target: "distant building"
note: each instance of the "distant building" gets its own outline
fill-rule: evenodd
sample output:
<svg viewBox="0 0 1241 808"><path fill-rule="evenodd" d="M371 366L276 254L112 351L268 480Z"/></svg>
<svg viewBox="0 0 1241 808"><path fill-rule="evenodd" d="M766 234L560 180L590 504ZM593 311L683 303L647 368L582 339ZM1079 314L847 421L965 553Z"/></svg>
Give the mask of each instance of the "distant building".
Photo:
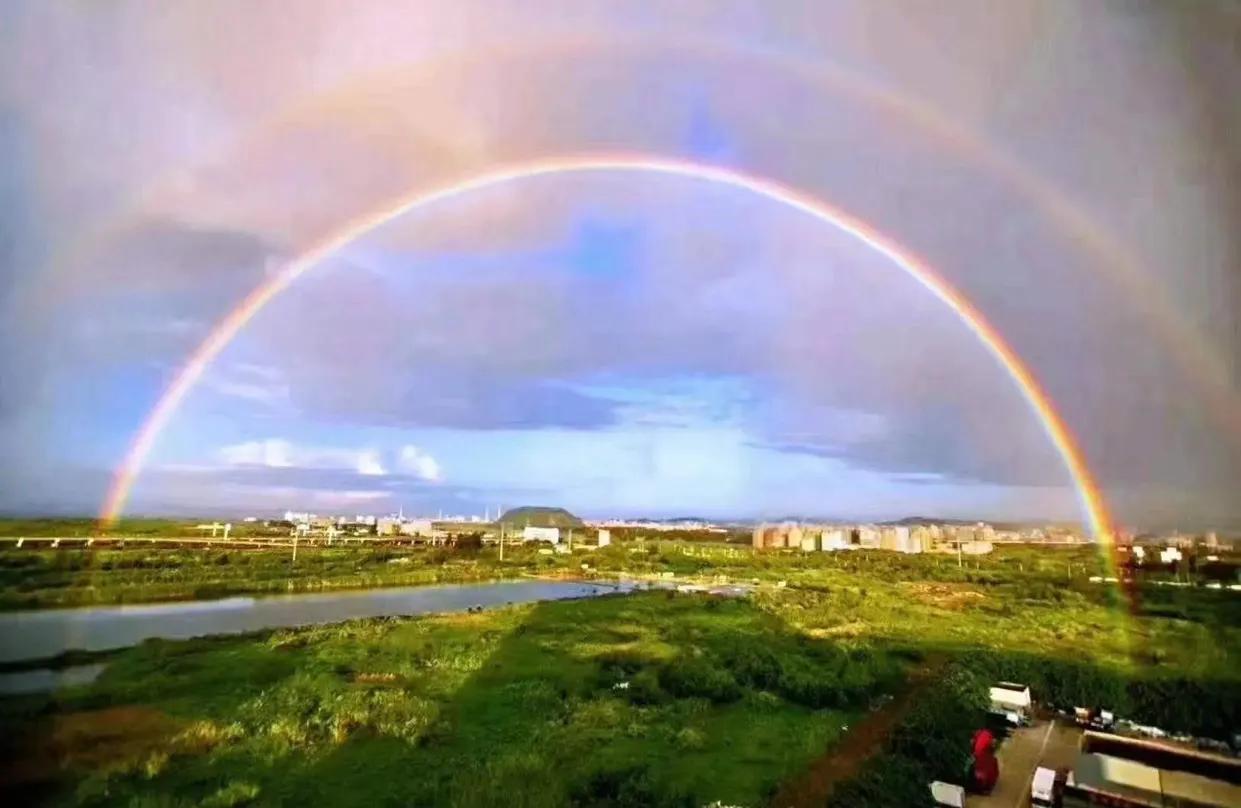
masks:
<svg viewBox="0 0 1241 808"><path fill-rule="evenodd" d="M802 549L802 542L805 532L799 525L784 525L785 546L789 548L798 549Z"/></svg>
<svg viewBox="0 0 1241 808"><path fill-rule="evenodd" d="M823 530L820 539L820 549L826 551L844 550L849 548L849 540L847 532L843 529L839 528L828 528Z"/></svg>
<svg viewBox="0 0 1241 808"><path fill-rule="evenodd" d="M1160 552L1160 559L1162 563L1169 564L1179 562L1183 557L1182 551L1177 547L1165 547Z"/></svg>
<svg viewBox="0 0 1241 808"><path fill-rule="evenodd" d="M405 519L401 521L399 530L402 535L414 537L430 538L436 535L433 525L433 520L429 519Z"/></svg>
<svg viewBox="0 0 1241 808"><path fill-rule="evenodd" d="M523 530L522 541L545 541L554 544L559 544L560 540L560 529L553 527L546 527L526 526Z"/></svg>
<svg viewBox="0 0 1241 808"><path fill-rule="evenodd" d="M802 526L794 523L785 523L777 525L764 524L755 527L752 536L752 546L756 549L780 549L784 548L803 549L805 540L809 538L812 542L814 538L813 532Z"/></svg>
<svg viewBox="0 0 1241 808"><path fill-rule="evenodd" d="M923 551L920 543L914 540L913 532L909 526L896 526L894 529L894 549L899 552L906 553L919 553Z"/></svg>
<svg viewBox="0 0 1241 808"><path fill-rule="evenodd" d="M880 546L880 534L879 530L872 526L860 526L857 528L858 544L861 548L872 549L878 549Z"/></svg>
<svg viewBox="0 0 1241 808"><path fill-rule="evenodd" d="M598 529L598 546L601 547L609 546L611 542L610 530L606 529Z"/></svg>

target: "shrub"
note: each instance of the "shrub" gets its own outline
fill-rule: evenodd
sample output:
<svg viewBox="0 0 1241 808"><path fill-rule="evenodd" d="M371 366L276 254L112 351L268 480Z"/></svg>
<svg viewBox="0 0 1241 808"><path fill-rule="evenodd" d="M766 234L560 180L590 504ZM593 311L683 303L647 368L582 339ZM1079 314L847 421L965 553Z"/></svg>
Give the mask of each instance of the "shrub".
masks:
<svg viewBox="0 0 1241 808"><path fill-rule="evenodd" d="M570 804L584 808L588 806L617 806L621 808L677 808L681 806L688 808L697 804L693 795L669 789L655 782L647 766L643 765L632 765L626 767L595 772L572 790Z"/></svg>
<svg viewBox="0 0 1241 808"><path fill-rule="evenodd" d="M714 665L706 659L682 656L663 666L660 671L659 681L664 690L679 698L704 698L717 703L732 702L741 697L741 689L728 670Z"/></svg>
<svg viewBox="0 0 1241 808"><path fill-rule="evenodd" d="M831 808L903 808L929 803L928 775L916 761L886 754L870 762L858 776L838 786L826 803Z"/></svg>
<svg viewBox="0 0 1241 808"><path fill-rule="evenodd" d="M654 669L644 669L633 676L629 681L629 688L624 691L632 703L646 705L658 704L667 700L667 695L661 687L658 675Z"/></svg>
<svg viewBox="0 0 1241 808"><path fill-rule="evenodd" d="M778 691L788 700L814 709L841 706L847 701L836 676L830 671L820 671L811 666L801 664L794 666L787 666L783 671L778 682Z"/></svg>
<svg viewBox="0 0 1241 808"><path fill-rule="evenodd" d="M745 685L762 690L774 690L778 688L783 675L783 668L779 659L770 649L760 646L738 643L725 653L725 663L737 681Z"/></svg>
<svg viewBox="0 0 1241 808"><path fill-rule="evenodd" d="M220 789L202 801L201 805L205 808L231 808L251 803L259 794L259 787L249 782L235 781Z"/></svg>

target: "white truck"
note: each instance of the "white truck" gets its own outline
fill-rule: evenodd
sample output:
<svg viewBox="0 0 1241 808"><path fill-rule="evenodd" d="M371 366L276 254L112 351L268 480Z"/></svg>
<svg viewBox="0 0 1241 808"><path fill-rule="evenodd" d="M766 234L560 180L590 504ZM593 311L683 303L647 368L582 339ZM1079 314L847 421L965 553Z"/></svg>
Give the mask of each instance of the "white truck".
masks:
<svg viewBox="0 0 1241 808"><path fill-rule="evenodd" d="M1035 808L1054 808L1059 805L1059 790L1056 771L1050 768L1040 767L1036 769L1031 785L1030 805Z"/></svg>
<svg viewBox="0 0 1241 808"><path fill-rule="evenodd" d="M1033 701L1028 685L1008 682L1000 682L990 688L989 692L991 713L1007 717L1010 714L1016 714L1021 724L1028 723L1032 717Z"/></svg>
<svg viewBox="0 0 1241 808"><path fill-rule="evenodd" d="M949 806L953 808L964 808L965 802L965 789L961 786L940 781L934 781L929 784L932 797L937 806Z"/></svg>

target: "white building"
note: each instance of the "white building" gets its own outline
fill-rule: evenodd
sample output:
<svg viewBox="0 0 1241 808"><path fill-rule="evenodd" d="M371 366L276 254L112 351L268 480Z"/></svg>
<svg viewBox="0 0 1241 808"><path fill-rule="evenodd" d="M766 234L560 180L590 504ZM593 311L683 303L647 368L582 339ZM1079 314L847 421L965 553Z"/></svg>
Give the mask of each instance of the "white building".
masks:
<svg viewBox="0 0 1241 808"><path fill-rule="evenodd" d="M840 528L828 528L823 531L821 538L821 549L825 551L835 551L848 549L849 545L849 538L845 530Z"/></svg>
<svg viewBox="0 0 1241 808"><path fill-rule="evenodd" d="M400 525L400 532L404 535L418 537L430 537L434 536L433 523L431 519L404 519Z"/></svg>
<svg viewBox="0 0 1241 808"><path fill-rule="evenodd" d="M878 549L880 546L880 531L872 526L860 526L857 530L860 547L870 549Z"/></svg>
<svg viewBox="0 0 1241 808"><path fill-rule="evenodd" d="M914 543L911 537L911 529L907 526L901 525L893 528L895 534L894 549L899 552L906 553L915 553L920 552L921 548Z"/></svg>
<svg viewBox="0 0 1241 808"><path fill-rule="evenodd" d="M1160 550L1160 559L1162 563L1166 564L1178 562L1184 557L1180 549L1176 547L1167 547Z"/></svg>
<svg viewBox="0 0 1241 808"><path fill-rule="evenodd" d="M610 545L611 541L610 534L610 530L606 529L598 529L598 547L604 547Z"/></svg>
<svg viewBox="0 0 1241 808"><path fill-rule="evenodd" d="M544 527L526 526L523 531L522 538L523 541L545 541L555 544L559 544L560 538L560 532L559 528L549 527Z"/></svg>

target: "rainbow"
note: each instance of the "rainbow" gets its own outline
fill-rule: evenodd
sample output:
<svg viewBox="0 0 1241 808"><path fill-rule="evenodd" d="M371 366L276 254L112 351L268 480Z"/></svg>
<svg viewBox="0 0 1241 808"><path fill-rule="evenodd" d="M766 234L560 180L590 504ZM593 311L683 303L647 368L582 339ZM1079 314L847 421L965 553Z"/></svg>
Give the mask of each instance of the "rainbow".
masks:
<svg viewBox="0 0 1241 808"><path fill-rule="evenodd" d="M539 177L579 173L630 172L678 176L747 191L782 204L847 233L889 259L950 308L983 343L1013 379L1061 457L1077 491L1090 530L1098 542L1110 546L1113 534L1112 520L1101 491L1076 440L1033 373L985 316L932 267L865 223L805 193L781 183L721 167L656 156L618 154L568 156L529 161L501 167L434 189L417 191L386 206L350 220L336 230L307 248L245 297L214 329L189 357L146 418L119 467L99 514L102 525L110 525L120 516L146 458L177 409L214 360L255 315L305 273L353 241L380 226L414 210L491 187Z"/></svg>
<svg viewBox="0 0 1241 808"><path fill-rule="evenodd" d="M372 102L397 76L434 82L436 75L493 59L571 54L601 47L613 47L699 53L704 56L744 57L807 82L823 85L859 100L891 116L950 151L975 161L1025 195L1047 218L1096 259L1095 266L1126 292L1128 301L1152 323L1227 438L1241 447L1241 402L1224 359L1173 303L1171 297L1140 271L1140 262L1127 245L1099 227L1079 204L1041 175L923 102L834 63L813 61L769 48L701 37L651 38L610 34L605 42L592 35L560 36L528 43L514 40L469 45L467 49L436 54L432 60L379 70L320 93L299 98L283 106L237 138L215 144L194 171L178 171L142 190L123 210L102 220L58 252L53 266L71 266L142 221L143 217L179 195L181 177L209 174L210 167L227 163L227 156L275 142L316 114L340 121L358 115L357 106ZM50 299L66 292L53 282L44 292Z"/></svg>

